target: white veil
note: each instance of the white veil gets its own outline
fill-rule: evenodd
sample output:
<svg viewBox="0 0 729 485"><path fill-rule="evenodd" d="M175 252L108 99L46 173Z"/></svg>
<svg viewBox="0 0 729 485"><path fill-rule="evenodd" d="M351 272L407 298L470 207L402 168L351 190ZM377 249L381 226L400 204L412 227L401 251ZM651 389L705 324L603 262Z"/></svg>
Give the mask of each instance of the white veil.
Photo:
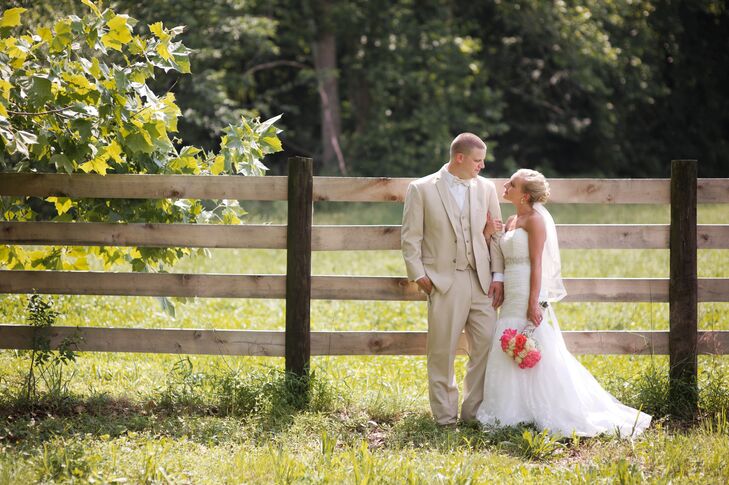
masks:
<svg viewBox="0 0 729 485"><path fill-rule="evenodd" d="M546 239L542 259L542 277L539 301L554 302L558 301L564 298L567 293L563 284L561 273L561 262L556 227L553 219L549 211L540 203L536 203L532 206L536 212L541 215L545 223L546 233Z"/></svg>

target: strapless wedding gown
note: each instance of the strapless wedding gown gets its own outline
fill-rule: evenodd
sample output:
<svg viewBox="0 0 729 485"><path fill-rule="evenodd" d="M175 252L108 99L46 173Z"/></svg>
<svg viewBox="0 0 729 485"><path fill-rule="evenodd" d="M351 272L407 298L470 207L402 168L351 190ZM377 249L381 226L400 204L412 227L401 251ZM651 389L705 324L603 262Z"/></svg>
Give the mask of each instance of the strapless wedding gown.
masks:
<svg viewBox="0 0 729 485"><path fill-rule="evenodd" d="M644 431L650 424L651 416L624 405L603 389L595 379L567 350L552 308L544 310L544 320L532 335L540 349L542 357L535 367L522 369L501 349L500 338L506 327L522 331L527 324L526 317L529 293L530 267L528 247L528 233L520 228L504 234L500 245L505 259L504 288L505 297L489 354L485 377L484 398L476 417L486 427L516 425L522 423L532 423L542 430L547 428L552 435L570 436L574 433L579 436L593 436L604 433L634 436Z"/></svg>

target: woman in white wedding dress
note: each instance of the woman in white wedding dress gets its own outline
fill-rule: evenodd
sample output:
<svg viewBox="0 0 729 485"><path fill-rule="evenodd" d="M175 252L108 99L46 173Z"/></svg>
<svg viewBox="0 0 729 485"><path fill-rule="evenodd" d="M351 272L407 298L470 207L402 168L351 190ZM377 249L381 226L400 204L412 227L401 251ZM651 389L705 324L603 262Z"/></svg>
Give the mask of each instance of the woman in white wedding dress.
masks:
<svg viewBox="0 0 729 485"><path fill-rule="evenodd" d="M562 299L566 294L561 278L559 250L556 231L552 217L542 204L549 197L549 186L543 175L536 171L523 169L516 172L504 186L504 198L516 206L517 213L506 222L501 242L505 263L504 284L504 299L489 355L486 371L483 401L477 413L477 418L485 428L531 423L541 430L548 429L551 435L572 436L593 436L605 433L615 433L623 437L634 436L644 431L650 424L651 416L622 404L600 386L595 379L567 350L551 303ZM501 349L500 338L506 328L513 328L519 331L534 329L532 336L541 350L541 359L534 367L522 369Z"/></svg>

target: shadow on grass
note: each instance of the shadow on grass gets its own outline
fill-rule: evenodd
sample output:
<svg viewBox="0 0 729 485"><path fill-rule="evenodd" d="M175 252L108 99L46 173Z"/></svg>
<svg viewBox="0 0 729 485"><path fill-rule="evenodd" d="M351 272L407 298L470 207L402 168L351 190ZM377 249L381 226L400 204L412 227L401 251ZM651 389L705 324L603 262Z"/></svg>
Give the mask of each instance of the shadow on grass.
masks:
<svg viewBox="0 0 729 485"><path fill-rule="evenodd" d="M301 379L274 369L244 375L236 371L214 376L193 373L190 368L178 368L172 370L165 386L138 401L104 395L81 397L68 394L60 396L42 395L32 401L6 395L0 402L0 442L33 446L52 438L84 435L94 437L114 438L131 433L144 433L178 438L182 437L205 443L222 441L269 437L288 431L298 415L334 412L339 401L333 389L315 376Z"/></svg>
<svg viewBox="0 0 729 485"><path fill-rule="evenodd" d="M428 413L407 415L395 425L391 434L389 446L397 448L410 448L435 449L443 452L474 451L481 450L500 453L536 461L540 461L558 456L564 452L571 442L570 440L560 440L550 437L547 432L539 433L533 426L527 425L484 430L478 422L459 423L456 427L445 427L437 425Z"/></svg>
<svg viewBox="0 0 729 485"><path fill-rule="evenodd" d="M139 434L189 440L201 443L250 442L263 443L284 439L311 441L330 439L342 446L367 441L371 449L427 449L447 452L487 450L533 461L542 461L571 455L584 446L615 438L603 437L588 439L567 438L558 440L528 425L484 430L476 423L461 424L452 429L437 426L428 412L394 409L379 402L354 402L356 398L328 381L313 375L306 381L293 378L274 368L243 372L236 370L215 374L196 373L184 358L169 372L167 381L156 390L136 401L104 395L81 397L70 395L51 397L45 396L31 402L7 396L0 397L0 442L21 449L31 449L56 438L85 437L92 439L111 439ZM634 389L640 397L660 403L666 402L664 384L650 375ZM722 393L704 390L702 402L709 395L715 397L714 407L726 407L726 391L722 387ZM695 424L672 419L660 425L680 431Z"/></svg>

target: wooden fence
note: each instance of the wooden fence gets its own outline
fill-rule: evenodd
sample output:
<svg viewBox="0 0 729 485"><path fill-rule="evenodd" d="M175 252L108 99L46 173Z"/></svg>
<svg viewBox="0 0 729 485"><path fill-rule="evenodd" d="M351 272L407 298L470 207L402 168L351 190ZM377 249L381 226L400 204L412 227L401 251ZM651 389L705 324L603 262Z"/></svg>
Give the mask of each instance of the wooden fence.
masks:
<svg viewBox="0 0 729 485"><path fill-rule="evenodd" d="M313 177L311 159L293 158L289 160L289 176L248 177L220 176L0 174L0 195L79 198L288 200L288 225L125 224L38 222L0 222L0 243L16 245L50 245L249 248L287 249L287 275L195 274L163 274L75 271L0 271L0 293L28 293L98 295L286 298L286 331L56 327L51 330L52 346L79 330L82 337L77 350L84 351L286 356L286 369L298 373L306 372L310 355L424 355L426 332L310 332L309 309L311 299L424 301L415 284L403 277L311 276L311 251L370 250L400 250L400 226L311 226L313 201L402 202L410 178L367 178ZM550 179L553 203L588 204L671 204L671 224L562 224L557 226L561 248L610 249L638 249L671 248L671 278L566 278L567 302L670 302L670 331L584 331L564 332L569 349L577 354L671 354L672 378L695 382L697 354L729 354L729 331L697 331L697 302L729 302L729 278L697 278L697 248L729 248L729 225L696 225L696 203L729 203L729 179L696 179L696 161L673 161L671 179ZM24 325L0 324L0 349L28 349L32 344L32 328ZM504 180L494 180L498 188Z"/></svg>

